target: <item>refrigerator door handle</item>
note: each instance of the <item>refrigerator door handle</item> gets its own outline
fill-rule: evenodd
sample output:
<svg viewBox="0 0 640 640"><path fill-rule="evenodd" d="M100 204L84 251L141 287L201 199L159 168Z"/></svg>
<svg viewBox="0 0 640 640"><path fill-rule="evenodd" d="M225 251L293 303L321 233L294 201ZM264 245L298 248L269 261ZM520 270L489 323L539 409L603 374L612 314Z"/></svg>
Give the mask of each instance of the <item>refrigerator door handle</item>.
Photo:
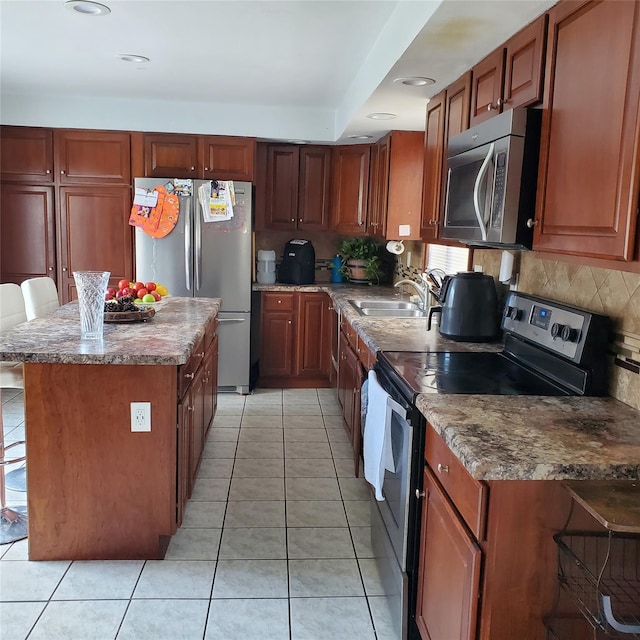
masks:
<svg viewBox="0 0 640 640"><path fill-rule="evenodd" d="M192 260L192 249L191 244L192 238L191 223L190 198L181 198L181 206L184 205L185 211L184 210L185 220L185 249L184 253L185 257L185 283L186 287L190 292L192 289L192 274L191 270Z"/></svg>
<svg viewBox="0 0 640 640"><path fill-rule="evenodd" d="M194 195L193 203L194 209L193 213L195 228L194 240L195 244L195 290L199 291L202 285L201 270L202 272L202 217L199 209L199 205Z"/></svg>

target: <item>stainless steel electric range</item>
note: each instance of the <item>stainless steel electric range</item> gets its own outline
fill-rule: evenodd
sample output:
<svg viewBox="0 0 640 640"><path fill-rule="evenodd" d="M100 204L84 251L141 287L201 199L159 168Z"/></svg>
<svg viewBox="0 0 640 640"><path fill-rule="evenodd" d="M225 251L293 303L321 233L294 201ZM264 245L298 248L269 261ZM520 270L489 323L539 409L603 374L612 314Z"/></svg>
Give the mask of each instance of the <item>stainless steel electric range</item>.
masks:
<svg viewBox="0 0 640 640"><path fill-rule="evenodd" d="M379 353L375 370L380 383L390 396L406 410L406 418L392 411L389 417L395 471L385 471L383 489L384 501L378 502L372 498L372 543L398 640L419 638L415 621L420 525L420 500L424 447L425 420L415 407L416 394L450 394L454 403L456 395L467 394L498 395L606 395L606 369L609 323L607 317L551 301L513 292L507 298L501 323L504 334L503 351L479 351L477 345L471 346L458 343L451 350L423 353L395 351Z"/></svg>

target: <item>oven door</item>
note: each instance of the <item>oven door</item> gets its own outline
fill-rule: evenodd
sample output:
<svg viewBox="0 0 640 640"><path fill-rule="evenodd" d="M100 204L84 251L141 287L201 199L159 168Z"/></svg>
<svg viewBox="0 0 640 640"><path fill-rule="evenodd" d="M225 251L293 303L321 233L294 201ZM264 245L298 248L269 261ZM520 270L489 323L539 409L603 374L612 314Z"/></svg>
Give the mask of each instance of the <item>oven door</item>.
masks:
<svg viewBox="0 0 640 640"><path fill-rule="evenodd" d="M514 243L519 203L520 181L525 139L513 136L506 136L495 141L463 152L447 159L447 172L444 224L441 237L476 243ZM513 220L508 219L510 215L514 216Z"/></svg>

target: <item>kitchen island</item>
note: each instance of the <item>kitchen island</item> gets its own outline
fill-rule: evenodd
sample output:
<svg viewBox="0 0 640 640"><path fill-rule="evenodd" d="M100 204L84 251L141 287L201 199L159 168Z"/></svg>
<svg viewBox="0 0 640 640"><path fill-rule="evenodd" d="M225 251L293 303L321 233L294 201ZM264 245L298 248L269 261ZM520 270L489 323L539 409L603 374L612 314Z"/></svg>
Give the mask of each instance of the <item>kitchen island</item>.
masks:
<svg viewBox="0 0 640 640"><path fill-rule="evenodd" d="M19 325L0 337L0 361L24 361L29 533L29 559L34 560L114 559L161 559L171 536L180 524L184 505L198 465L205 434L214 413L217 366L216 320L220 299L167 298L156 305L156 314L149 322L105 324L103 341L81 341L78 305L73 302L48 315ZM132 432L131 402L148 402L151 406L151 430Z"/></svg>

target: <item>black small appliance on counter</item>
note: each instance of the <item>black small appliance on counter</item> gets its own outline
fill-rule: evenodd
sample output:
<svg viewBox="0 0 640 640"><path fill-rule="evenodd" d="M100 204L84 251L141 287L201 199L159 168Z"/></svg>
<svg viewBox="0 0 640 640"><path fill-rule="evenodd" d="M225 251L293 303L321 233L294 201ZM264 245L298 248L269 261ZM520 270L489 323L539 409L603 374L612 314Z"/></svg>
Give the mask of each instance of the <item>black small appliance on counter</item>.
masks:
<svg viewBox="0 0 640 640"><path fill-rule="evenodd" d="M315 280L315 251L311 242L307 240L299 239L292 239L286 243L281 264L278 271L278 282L285 284L303 285L306 284L314 284Z"/></svg>

